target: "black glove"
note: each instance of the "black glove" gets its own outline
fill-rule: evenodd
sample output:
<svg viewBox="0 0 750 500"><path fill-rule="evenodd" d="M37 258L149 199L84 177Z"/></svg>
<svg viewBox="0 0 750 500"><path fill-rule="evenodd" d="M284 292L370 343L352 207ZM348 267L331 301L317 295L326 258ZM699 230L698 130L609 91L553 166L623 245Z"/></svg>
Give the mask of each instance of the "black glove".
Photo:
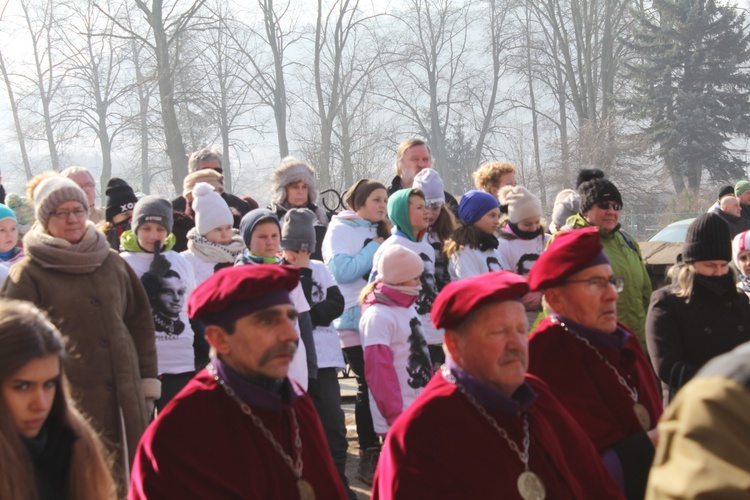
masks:
<svg viewBox="0 0 750 500"><path fill-rule="evenodd" d="M169 261L166 257L162 255L160 246L155 248L154 253L154 257L150 266L148 272L154 275L159 278L164 277L171 267L171 265Z"/></svg>

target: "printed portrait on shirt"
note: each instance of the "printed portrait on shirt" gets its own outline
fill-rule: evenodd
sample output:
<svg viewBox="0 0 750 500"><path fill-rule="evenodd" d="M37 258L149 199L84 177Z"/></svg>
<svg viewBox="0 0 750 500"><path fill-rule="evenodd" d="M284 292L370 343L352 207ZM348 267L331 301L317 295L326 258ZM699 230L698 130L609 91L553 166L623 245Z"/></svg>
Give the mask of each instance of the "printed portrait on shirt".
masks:
<svg viewBox="0 0 750 500"><path fill-rule="evenodd" d="M408 339L409 345L409 354L407 363L408 385L415 389L425 387L429 381L432 375L431 364L428 347L424 335L422 325L418 318L415 317L410 319L410 326L411 332Z"/></svg>

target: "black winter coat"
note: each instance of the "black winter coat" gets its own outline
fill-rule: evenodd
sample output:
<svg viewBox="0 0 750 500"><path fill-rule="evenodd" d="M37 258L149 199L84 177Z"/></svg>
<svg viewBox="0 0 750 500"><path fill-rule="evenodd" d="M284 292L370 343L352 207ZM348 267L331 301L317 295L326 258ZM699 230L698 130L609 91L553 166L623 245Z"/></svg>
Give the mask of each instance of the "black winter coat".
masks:
<svg viewBox="0 0 750 500"><path fill-rule="evenodd" d="M665 286L652 294L646 321L646 336L650 358L662 385L665 407L681 386L687 383L705 363L717 356L730 351L741 344L750 340L750 304L746 295L737 291L733 286L721 293L716 293L696 282L689 303L685 297L678 297L672 285Z"/></svg>

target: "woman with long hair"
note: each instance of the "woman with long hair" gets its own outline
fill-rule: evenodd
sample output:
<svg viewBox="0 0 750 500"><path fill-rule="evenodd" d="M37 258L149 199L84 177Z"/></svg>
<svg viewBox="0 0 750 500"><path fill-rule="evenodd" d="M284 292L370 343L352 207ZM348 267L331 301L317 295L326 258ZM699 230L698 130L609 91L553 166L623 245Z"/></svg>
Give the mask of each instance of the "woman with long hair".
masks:
<svg viewBox="0 0 750 500"><path fill-rule="evenodd" d="M43 314L29 302L0 300L0 382L2 386L0 401L0 483L0 498L7 499L95 499L115 498L115 486L99 438L83 416L79 413L70 397L64 372L65 347L59 332Z"/></svg>
<svg viewBox="0 0 750 500"><path fill-rule="evenodd" d="M673 283L653 292L646 320L646 338L652 363L662 384L665 407L679 389L689 381L707 361L729 351L750 339L750 304L746 295L738 290L729 263L732 259L732 252L729 227L718 215L709 213L699 216L690 224L682 249L681 260L668 271Z"/></svg>

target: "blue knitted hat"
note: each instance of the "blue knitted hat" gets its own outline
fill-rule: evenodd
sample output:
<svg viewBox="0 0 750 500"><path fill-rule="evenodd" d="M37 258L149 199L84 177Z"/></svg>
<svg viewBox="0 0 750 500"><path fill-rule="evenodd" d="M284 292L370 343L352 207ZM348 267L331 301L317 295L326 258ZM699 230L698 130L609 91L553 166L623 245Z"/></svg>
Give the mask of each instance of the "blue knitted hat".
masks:
<svg viewBox="0 0 750 500"><path fill-rule="evenodd" d="M458 210L459 218L467 225L473 224L481 219L488 212L495 208L499 208L499 203L497 199L489 193L479 190L471 190L464 194L461 199Z"/></svg>
<svg viewBox="0 0 750 500"><path fill-rule="evenodd" d="M16 220L16 216L12 209L11 209L7 206L3 204L0 204L0 220L3 220L9 218Z"/></svg>

